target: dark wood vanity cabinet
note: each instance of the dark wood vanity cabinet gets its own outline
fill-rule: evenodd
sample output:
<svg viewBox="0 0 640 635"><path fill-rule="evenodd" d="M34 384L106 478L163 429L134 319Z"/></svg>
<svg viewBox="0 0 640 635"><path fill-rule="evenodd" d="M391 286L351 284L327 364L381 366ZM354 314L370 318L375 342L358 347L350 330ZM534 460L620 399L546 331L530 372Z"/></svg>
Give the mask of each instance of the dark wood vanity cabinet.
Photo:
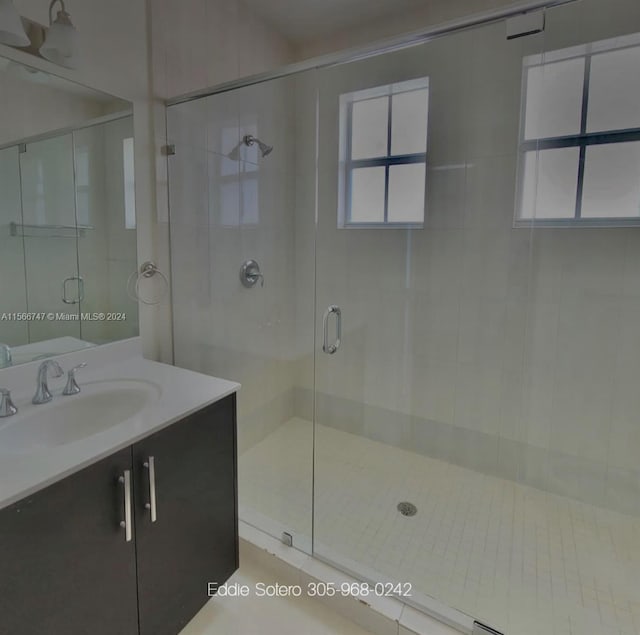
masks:
<svg viewBox="0 0 640 635"><path fill-rule="evenodd" d="M0 635L42 635L46 633L72 635L130 635L137 632L138 614L136 595L136 566L134 542L125 542L119 523L122 517L123 489L117 478L131 468L131 451L127 449L111 456L0 511Z"/></svg>
<svg viewBox="0 0 640 635"><path fill-rule="evenodd" d="M238 566L236 495L236 442L235 425L228 425L235 419L233 399L219 402L186 418L179 426L170 426L133 446L135 491L135 522L137 539L138 591L140 635L176 635L208 600L208 584L225 582ZM154 466L156 518L154 523L151 517L151 492L149 466L152 458Z"/></svg>
<svg viewBox="0 0 640 635"><path fill-rule="evenodd" d="M238 568L236 442L235 398L234 394L29 497L0 511L0 635L137 635L176 635L208 599L208 582L223 583ZM127 541L123 523L125 515L125 471L131 477L131 541ZM155 523L151 519L151 457L155 474Z"/></svg>

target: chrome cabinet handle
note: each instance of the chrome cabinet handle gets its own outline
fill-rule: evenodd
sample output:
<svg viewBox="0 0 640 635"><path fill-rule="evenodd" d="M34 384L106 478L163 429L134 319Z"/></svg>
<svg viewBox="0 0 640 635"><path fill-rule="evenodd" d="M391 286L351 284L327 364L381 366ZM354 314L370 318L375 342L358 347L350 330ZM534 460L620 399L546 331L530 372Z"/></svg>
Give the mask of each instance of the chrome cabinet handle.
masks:
<svg viewBox="0 0 640 635"><path fill-rule="evenodd" d="M63 283L62 292L62 299L63 303L72 305L77 304L84 300L84 281L82 277L76 276L71 276L64 279ZM73 299L69 300L67 293L67 284L72 281L77 281L77 285L78 293L77 299Z"/></svg>
<svg viewBox="0 0 640 635"><path fill-rule="evenodd" d="M155 478L155 459L153 456L149 456L148 461L143 463L143 466L148 470L149 480L149 502L145 504L145 508L150 511L150 518L152 523L155 523L157 519L156 487Z"/></svg>
<svg viewBox="0 0 640 635"><path fill-rule="evenodd" d="M324 331L323 346L323 352L330 355L334 354L339 348L341 344L342 331L341 310L337 305L330 305L325 312L323 318L323 327ZM328 329L329 317L334 313L336 317L336 338L333 344L329 345L328 340Z"/></svg>
<svg viewBox="0 0 640 635"><path fill-rule="evenodd" d="M126 542L132 542L132 506L131 483L131 474L130 470L125 470L118 480L123 485L124 493L124 520L120 521L120 525L125 531L125 538Z"/></svg>

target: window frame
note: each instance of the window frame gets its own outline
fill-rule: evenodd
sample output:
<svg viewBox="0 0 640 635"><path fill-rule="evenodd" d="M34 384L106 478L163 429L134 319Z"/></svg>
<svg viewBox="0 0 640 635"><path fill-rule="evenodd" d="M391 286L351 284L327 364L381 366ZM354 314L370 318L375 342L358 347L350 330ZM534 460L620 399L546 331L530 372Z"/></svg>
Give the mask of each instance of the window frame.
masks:
<svg viewBox="0 0 640 635"><path fill-rule="evenodd" d="M392 155L393 107L393 97L397 95L422 90L427 90L427 130L429 117L430 95L429 77L422 77L343 94L340 96L341 110L339 131L340 137L340 171L338 229L374 229L379 228L420 229L424 228L426 215L426 198L428 141L429 135L425 138L425 152L417 153ZM389 221L389 184L390 166L424 164L425 168L424 190L425 188L423 222ZM354 104L383 97L387 97L387 155L354 160L352 154L353 124L353 110ZM380 222L364 222L352 221L352 179L354 169L384 167L385 171L384 220Z"/></svg>
<svg viewBox="0 0 640 635"><path fill-rule="evenodd" d="M640 127L592 132L587 132L592 60L594 56L620 50L640 47L640 34L633 34L622 38L613 38L571 48L558 50L543 54L529 56L524 58L521 97L521 107L517 177L517 201L514 222L514 227L610 227L640 226L640 217L582 217L582 211L587 149L592 146L617 144L640 141ZM580 133L571 135L530 139L525 138L528 92L528 75L529 69L580 57L585 59L580 118ZM532 152L537 154L541 151L563 148L579 148L579 153L574 216L563 218L522 218L525 171L524 167L526 154ZM540 159L537 155L536 164Z"/></svg>

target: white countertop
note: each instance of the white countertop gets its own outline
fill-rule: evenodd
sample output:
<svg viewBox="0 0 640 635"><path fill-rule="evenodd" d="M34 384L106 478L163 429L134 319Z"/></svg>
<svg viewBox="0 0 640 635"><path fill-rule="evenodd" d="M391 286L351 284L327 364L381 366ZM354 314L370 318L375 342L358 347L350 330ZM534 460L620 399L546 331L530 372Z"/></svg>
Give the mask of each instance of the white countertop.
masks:
<svg viewBox="0 0 640 635"><path fill-rule="evenodd" d="M110 455L210 404L235 392L240 388L239 384L144 359L139 355L118 360L116 355L105 355L106 363L100 363L98 348L91 350L89 365L77 374L78 384L113 379L121 380L131 379L149 381L161 388L161 394L140 412L124 422L91 436L69 444L27 453L12 453L0 447L0 509L5 507ZM60 396L65 383L65 377L49 380L49 386L55 400L47 404L34 406L30 403L36 383L33 371L38 366L30 364L32 379L28 384L24 381L24 371L12 378L4 369L0 375L0 387L12 389L14 402L22 414L32 408L45 409L58 399L73 399ZM68 361L64 355L56 358L65 370L90 355L89 351L70 354ZM10 417L0 420L0 428L12 421Z"/></svg>
<svg viewBox="0 0 640 635"><path fill-rule="evenodd" d="M93 343L70 336L65 336L28 344L11 347L11 351L14 365L22 364L36 360L45 356L58 356L70 352L95 347Z"/></svg>

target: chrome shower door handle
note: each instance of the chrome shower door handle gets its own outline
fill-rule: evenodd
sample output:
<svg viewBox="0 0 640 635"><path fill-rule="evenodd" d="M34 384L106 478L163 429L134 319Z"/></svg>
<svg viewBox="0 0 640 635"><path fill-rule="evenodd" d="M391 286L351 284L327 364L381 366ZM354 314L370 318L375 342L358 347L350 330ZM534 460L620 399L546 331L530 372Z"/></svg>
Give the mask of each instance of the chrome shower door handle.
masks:
<svg viewBox="0 0 640 635"><path fill-rule="evenodd" d="M62 299L63 303L71 305L77 304L84 300L84 281L82 277L78 276L71 276L64 279L62 289ZM77 281L77 299L72 299L70 300L67 294L67 284L73 281Z"/></svg>
<svg viewBox="0 0 640 635"><path fill-rule="evenodd" d="M152 523L155 523L157 519L156 486L155 471L155 459L153 456L149 456L147 461L143 463L143 467L148 471L149 485L149 502L145 504L145 508L150 511L150 519Z"/></svg>
<svg viewBox="0 0 640 635"><path fill-rule="evenodd" d="M79 302L80 302L84 301L85 297L84 283L84 279L80 276L78 278L77 276L78 286L78 294L79 294L78 298Z"/></svg>
<svg viewBox="0 0 640 635"><path fill-rule="evenodd" d="M330 305L325 312L323 318L323 346L322 348L324 353L331 355L337 352L341 344L342 330L342 316L340 307L336 305ZM336 317L336 338L333 344L329 345L328 341L329 319L333 313Z"/></svg>
<svg viewBox="0 0 640 635"><path fill-rule="evenodd" d="M132 502L131 479L131 470L125 470L118 480L123 485L124 495L124 519L120 522L120 526L125 530L125 538L126 542L132 542Z"/></svg>

